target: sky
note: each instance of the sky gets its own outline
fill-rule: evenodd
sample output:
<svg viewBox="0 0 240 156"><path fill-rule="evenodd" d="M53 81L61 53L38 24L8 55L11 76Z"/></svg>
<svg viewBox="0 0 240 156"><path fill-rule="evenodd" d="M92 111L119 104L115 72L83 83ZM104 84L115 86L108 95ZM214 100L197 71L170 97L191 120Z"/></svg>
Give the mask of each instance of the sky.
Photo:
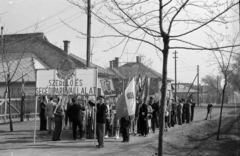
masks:
<svg viewBox="0 0 240 156"><path fill-rule="evenodd" d="M43 32L49 41L53 44L63 49L63 40L70 40L70 47L69 51L73 54L85 59L86 57L86 39L81 38L78 31L86 33L87 31L87 15L77 7L64 0L0 0L0 26L4 26L4 34ZM114 39L108 38L109 39L92 40L93 53L92 58L93 63L105 68L109 67L109 62L119 56L121 65L127 62L131 62L136 61L136 55L144 55L146 60L152 60L152 68L162 74L162 64L161 53L157 53L153 48L147 45L141 45L139 51L135 54L138 44L133 42L132 43L131 48L126 48L122 54L123 48L114 49L107 52L103 51L114 43L118 43ZM217 67L216 65L212 65L212 56L210 52L204 51L177 50L177 82L192 83L197 73L197 65L199 65L200 82L205 75L218 74ZM175 79L174 70L174 51L169 51L168 68L168 78ZM93 19L92 22L92 34L94 35L103 31L110 31L108 28L100 26L98 22ZM199 32L190 36L194 40L202 37L203 32ZM200 40L204 42L204 37Z"/></svg>

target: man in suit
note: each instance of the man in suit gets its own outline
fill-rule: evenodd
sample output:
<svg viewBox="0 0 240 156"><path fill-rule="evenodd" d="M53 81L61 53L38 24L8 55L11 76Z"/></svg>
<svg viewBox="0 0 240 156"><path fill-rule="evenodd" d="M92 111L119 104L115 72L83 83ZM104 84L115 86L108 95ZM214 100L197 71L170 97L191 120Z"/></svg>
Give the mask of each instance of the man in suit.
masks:
<svg viewBox="0 0 240 156"><path fill-rule="evenodd" d="M114 90L111 90L111 82L108 80L107 79L104 83L105 86L104 95L109 95L116 94Z"/></svg>
<svg viewBox="0 0 240 156"><path fill-rule="evenodd" d="M153 97L150 97L150 101L152 108L153 112L152 113L151 123L152 121L151 125L152 123L152 130L154 134L155 132L155 128L157 123L158 125L158 120L157 119L159 115L159 106L158 102L154 101Z"/></svg>
<svg viewBox="0 0 240 156"><path fill-rule="evenodd" d="M76 99L74 98L72 98L72 103L74 104L70 106L69 109L68 113L72 121L72 126L73 136L73 140L76 140L76 135L77 127L79 128L80 132L80 137L82 140L83 136L83 127L84 129L83 125L82 116L82 111L86 110L85 109L85 108L82 104L78 104L76 103ZM80 103L80 100L79 101Z"/></svg>
<svg viewBox="0 0 240 156"><path fill-rule="evenodd" d="M139 111L140 128L141 136L147 136L148 132L148 109L146 104L144 103L142 103L142 104ZM141 104L141 99L140 102Z"/></svg>
<svg viewBox="0 0 240 156"><path fill-rule="evenodd" d="M49 132L47 133L51 134L54 126L53 118L54 116L53 112L55 111L53 109L56 104L57 103L53 102L53 97L50 97L49 101L50 100L46 105L45 114L47 119L48 125L48 130Z"/></svg>
<svg viewBox="0 0 240 156"><path fill-rule="evenodd" d="M97 147L99 148L103 148L104 146L105 129L106 119L107 107L105 103L104 102L104 98L103 96L99 96L97 100L98 100L96 112L97 112L96 115L96 120L97 124L96 127L96 131L98 143ZM91 101L89 101L89 104L93 106L96 106L94 105L96 104Z"/></svg>

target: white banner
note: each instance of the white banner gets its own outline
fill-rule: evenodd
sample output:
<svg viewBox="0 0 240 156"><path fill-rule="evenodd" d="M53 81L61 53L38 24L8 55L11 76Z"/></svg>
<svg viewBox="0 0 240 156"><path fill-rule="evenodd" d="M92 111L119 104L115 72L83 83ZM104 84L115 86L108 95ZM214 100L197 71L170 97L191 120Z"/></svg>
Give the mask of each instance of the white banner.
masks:
<svg viewBox="0 0 240 156"><path fill-rule="evenodd" d="M90 68L86 69L75 69L73 76L69 79L65 80L61 79L57 76L57 70L54 69L50 70L37 70L36 73L37 77L36 82L36 95L85 95L96 96L97 92L97 69L95 68Z"/></svg>

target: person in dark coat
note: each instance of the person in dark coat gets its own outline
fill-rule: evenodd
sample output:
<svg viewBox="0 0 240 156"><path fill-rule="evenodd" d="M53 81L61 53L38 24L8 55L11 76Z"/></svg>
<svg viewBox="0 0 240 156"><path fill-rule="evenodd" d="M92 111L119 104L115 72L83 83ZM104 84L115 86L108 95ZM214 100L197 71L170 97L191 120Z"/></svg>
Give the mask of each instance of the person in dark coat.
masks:
<svg viewBox="0 0 240 156"><path fill-rule="evenodd" d="M181 100L180 99L177 105L177 119L178 125L182 125L182 116L183 110L182 112L183 106L183 104Z"/></svg>
<svg viewBox="0 0 240 156"><path fill-rule="evenodd" d="M186 113L186 123L190 123L191 115L191 104L189 100L187 100L186 103L185 107Z"/></svg>
<svg viewBox="0 0 240 156"><path fill-rule="evenodd" d="M53 133L52 141L61 141L62 125L64 117L64 111L62 103L58 97L58 99L57 106L56 104L53 108L54 112L54 123L55 125Z"/></svg>
<svg viewBox="0 0 240 156"><path fill-rule="evenodd" d="M186 123L186 106L187 108L186 104L185 99L182 99L183 104L182 113L182 122L183 124Z"/></svg>
<svg viewBox="0 0 240 156"><path fill-rule="evenodd" d="M99 103L98 101L97 106L96 112L97 111L96 116L96 120L97 124L96 127L96 131L98 143L99 144L95 147L101 148L105 147L104 146L105 128L106 120L107 107L104 103L104 98L103 96L99 96L98 99ZM89 104L93 106L95 106L95 103L94 103L90 101L89 100Z"/></svg>
<svg viewBox="0 0 240 156"><path fill-rule="evenodd" d="M46 125L47 127L47 120L45 114L46 105L46 101L45 96L42 96L41 102L40 105L40 131L48 130L47 129Z"/></svg>
<svg viewBox="0 0 240 156"><path fill-rule="evenodd" d="M208 115L210 115L210 120L211 118L211 114L213 106L210 102L207 107L207 114L205 119L206 121L208 119Z"/></svg>
<svg viewBox="0 0 240 156"><path fill-rule="evenodd" d="M152 106L151 104L153 112L152 113L151 124L152 128L151 126L153 133L155 133L155 131L156 125L158 121L157 118L159 111L159 107L158 102L154 101L154 99L152 99L153 101Z"/></svg>
<svg viewBox="0 0 240 156"><path fill-rule="evenodd" d="M177 112L176 108L176 104L174 100L172 98L171 110L171 114L170 112L171 116L170 118L171 122L171 127L174 127L176 123L176 112Z"/></svg>
<svg viewBox="0 0 240 156"><path fill-rule="evenodd" d="M144 103L142 103L142 104L139 111L139 116L140 128L141 136L147 136L148 132L148 109L146 104Z"/></svg>
<svg viewBox="0 0 240 156"><path fill-rule="evenodd" d="M130 121L129 117L122 117L120 120L120 126L122 133L123 141L121 142L129 142L130 141L129 132L130 125Z"/></svg>
<svg viewBox="0 0 240 156"><path fill-rule="evenodd" d="M191 99L191 121L193 121L194 117L194 110L196 103L195 104L194 99Z"/></svg>
<svg viewBox="0 0 240 156"><path fill-rule="evenodd" d="M76 140L77 136L76 134L77 130L77 126L78 127L80 131L79 130L80 134L80 138L84 137L83 136L83 125L81 119L82 121L82 114L81 110L85 110L85 107L79 104L78 105L75 98L72 98L72 103L73 103L69 108L68 112L70 119L71 117L72 123L73 139L74 140Z"/></svg>

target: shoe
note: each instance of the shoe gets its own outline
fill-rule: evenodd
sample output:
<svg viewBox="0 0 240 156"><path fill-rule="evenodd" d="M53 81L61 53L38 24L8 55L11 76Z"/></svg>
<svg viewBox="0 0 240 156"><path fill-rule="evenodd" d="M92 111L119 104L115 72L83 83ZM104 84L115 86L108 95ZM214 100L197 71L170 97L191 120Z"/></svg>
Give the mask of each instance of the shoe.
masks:
<svg viewBox="0 0 240 156"><path fill-rule="evenodd" d="M126 140L121 141L124 142L126 142Z"/></svg>
<svg viewBox="0 0 240 156"><path fill-rule="evenodd" d="M105 146L101 145L96 145L97 148L103 148Z"/></svg>
<svg viewBox="0 0 240 156"><path fill-rule="evenodd" d="M61 141L61 139L56 140L59 141Z"/></svg>
<svg viewBox="0 0 240 156"><path fill-rule="evenodd" d="M76 141L76 138L74 138L72 139Z"/></svg>
<svg viewBox="0 0 240 156"><path fill-rule="evenodd" d="M117 136L116 139L119 139L119 136Z"/></svg>
<svg viewBox="0 0 240 156"><path fill-rule="evenodd" d="M155 131L152 132L155 133Z"/></svg>
<svg viewBox="0 0 240 156"><path fill-rule="evenodd" d="M105 139L108 138L108 134L107 136L106 134Z"/></svg>
<svg viewBox="0 0 240 156"><path fill-rule="evenodd" d="M85 140L85 138L80 138L80 140Z"/></svg>
<svg viewBox="0 0 240 156"><path fill-rule="evenodd" d="M51 131L49 131L48 134L51 134Z"/></svg>

